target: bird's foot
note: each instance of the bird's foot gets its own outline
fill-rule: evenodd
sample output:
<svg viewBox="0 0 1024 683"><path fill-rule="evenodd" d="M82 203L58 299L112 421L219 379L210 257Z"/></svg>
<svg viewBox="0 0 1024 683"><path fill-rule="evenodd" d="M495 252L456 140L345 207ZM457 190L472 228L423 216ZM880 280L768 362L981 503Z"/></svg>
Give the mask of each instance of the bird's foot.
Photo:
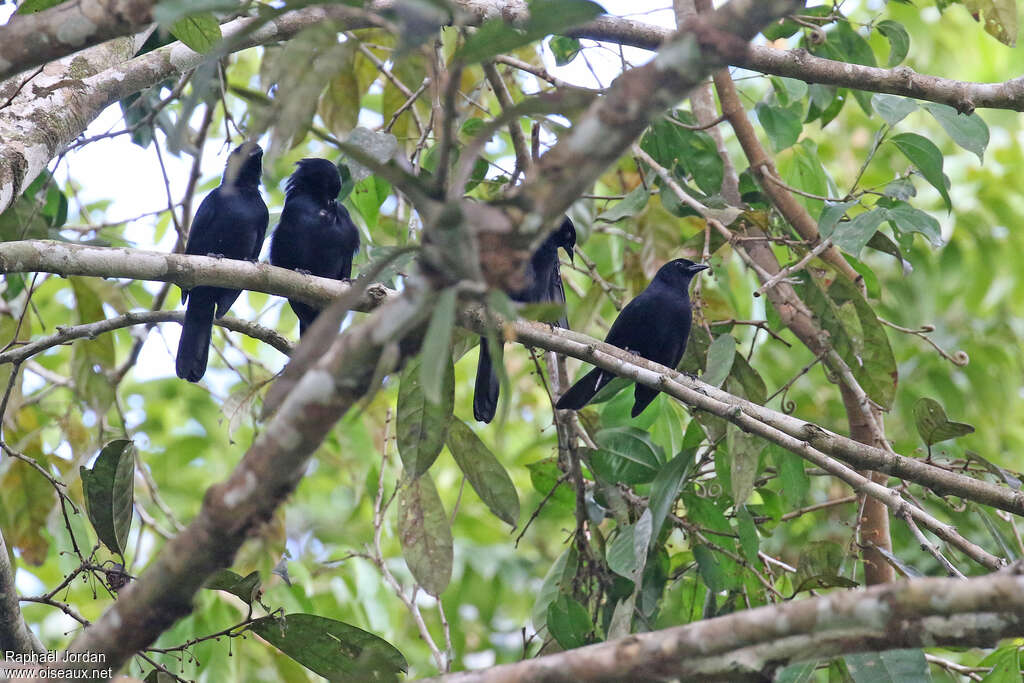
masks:
<svg viewBox="0 0 1024 683"><path fill-rule="evenodd" d="M226 256L222 253L217 253L209 252L205 255L208 257L216 258L217 259L222 259Z"/></svg>
<svg viewBox="0 0 1024 683"><path fill-rule="evenodd" d="M311 271L310 271L306 269L295 269L295 272L305 275L312 275Z"/></svg>

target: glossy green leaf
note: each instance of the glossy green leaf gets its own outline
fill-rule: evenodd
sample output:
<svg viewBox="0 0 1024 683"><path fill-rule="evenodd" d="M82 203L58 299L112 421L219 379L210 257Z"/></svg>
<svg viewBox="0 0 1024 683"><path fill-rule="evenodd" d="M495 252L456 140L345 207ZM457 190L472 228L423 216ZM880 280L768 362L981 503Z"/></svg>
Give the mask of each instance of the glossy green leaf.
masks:
<svg viewBox="0 0 1024 683"><path fill-rule="evenodd" d="M713 138L704 131L690 130L677 125L664 118L653 123L641 139L641 148L649 154L662 166L668 169L675 169L678 162L687 175L691 176L699 189L709 195L719 192L724 178L724 167ZM696 120L690 113L677 109L673 114L676 119L687 125L696 125Z"/></svg>
<svg viewBox="0 0 1024 683"><path fill-rule="evenodd" d="M169 30L172 35L194 51L205 54L211 50L222 38L220 26L215 16L211 13L204 13L192 14L176 21L170 26Z"/></svg>
<svg viewBox="0 0 1024 683"><path fill-rule="evenodd" d="M134 496L134 475L135 461L132 440L119 439L110 442L102 449L92 468L80 467L80 472L87 512L91 523L99 538L112 552L124 556L132 519Z"/></svg>
<svg viewBox="0 0 1024 683"><path fill-rule="evenodd" d="M516 489L506 469L469 426L457 418L453 418L450 423L446 442L449 450L476 493L494 514L514 528L517 526L520 512L520 503Z"/></svg>
<svg viewBox="0 0 1024 683"><path fill-rule="evenodd" d="M418 584L429 594L439 597L450 581L453 561L453 541L449 520L430 474L424 474L418 478L403 484L398 496L398 530L406 564Z"/></svg>
<svg viewBox="0 0 1024 683"><path fill-rule="evenodd" d="M441 404L454 386L453 371L448 367L452 365L451 352L452 334L455 324L457 293L454 287L449 287L440 292L425 334L421 351L420 380L424 395L430 404ZM452 378L450 385L445 381L451 372Z"/></svg>
<svg viewBox="0 0 1024 683"><path fill-rule="evenodd" d="M467 63L484 61L498 54L509 52L547 36L592 20L604 12L601 6L589 0L533 0L529 5L529 18L516 28L512 28L504 19L491 19L483 23L465 42L456 54L456 58Z"/></svg>
<svg viewBox="0 0 1024 683"><path fill-rule="evenodd" d="M886 19L876 23L875 28L888 40L890 47L890 51L887 63L887 67L891 68L901 63L906 57L909 51L910 43L910 39L909 34L903 25L895 21Z"/></svg>
<svg viewBox="0 0 1024 683"><path fill-rule="evenodd" d="M906 233L911 232L921 233L933 246L942 246L941 226L938 221L929 214L902 201L889 202L883 199L879 204L885 203L883 210L885 218L895 230Z"/></svg>
<svg viewBox="0 0 1024 683"><path fill-rule="evenodd" d="M922 397L917 400L914 405L914 411L915 425L920 436L927 446L975 432L974 427L968 424L950 421L947 417L944 409L938 402L930 398Z"/></svg>
<svg viewBox="0 0 1024 683"><path fill-rule="evenodd" d="M649 508L652 517L651 548L656 544L663 524L678 497L695 462L696 448L687 448L680 452L660 469L652 482L649 500Z"/></svg>
<svg viewBox="0 0 1024 683"><path fill-rule="evenodd" d="M920 649L904 649L878 652L869 652L846 655L844 659L849 672L855 683L927 683L932 680L924 651Z"/></svg>
<svg viewBox="0 0 1024 683"><path fill-rule="evenodd" d="M260 576L258 571L254 571L244 577L228 569L224 569L210 577L204 584L204 588L212 590L221 590L232 594L251 605L258 597L261 584Z"/></svg>
<svg viewBox="0 0 1024 683"><path fill-rule="evenodd" d="M910 98L880 93L877 93L872 96L872 103L874 108L890 127L894 127L907 116L917 110L919 106L917 102Z"/></svg>
<svg viewBox="0 0 1024 683"><path fill-rule="evenodd" d="M548 46L555 58L556 66L564 66L573 61L581 49L581 45L578 39L565 36L554 36L548 41Z"/></svg>
<svg viewBox="0 0 1024 683"><path fill-rule="evenodd" d="M984 161L984 153L989 142L990 136L988 127L982 118L975 112L968 114L962 114L952 107L944 104L929 102L925 102L920 105L936 119L958 146L977 155L980 162Z"/></svg>
<svg viewBox="0 0 1024 683"><path fill-rule="evenodd" d="M556 505L568 509L575 508L575 493L571 486L565 482L559 483L562 473L559 469L555 458L548 458L543 460L526 464L530 475L531 482L535 490L548 499L548 505ZM557 489L552 494L552 490L557 485Z"/></svg>
<svg viewBox="0 0 1024 683"><path fill-rule="evenodd" d="M567 549L563 551L551 566L544 578L531 613L534 626L538 630L545 627L548 613L548 606L555 601L561 592L569 589L578 569L579 557L575 544L571 544Z"/></svg>
<svg viewBox="0 0 1024 683"><path fill-rule="evenodd" d="M886 220L886 213L880 209L873 209L857 215L852 220L838 223L833 231L822 236L831 237L834 244L841 249L854 256L858 256L877 230L879 225Z"/></svg>
<svg viewBox="0 0 1024 683"><path fill-rule="evenodd" d="M595 473L608 483L638 484L651 482L661 468L663 459L661 449L655 445L645 431L632 427L617 427L602 430L596 433L594 438L599 448L591 455L591 463Z"/></svg>
<svg viewBox="0 0 1024 683"><path fill-rule="evenodd" d="M810 485L810 479L806 472L803 459L779 446L772 444L769 449L777 471L782 489L781 493L788 506L795 508L800 506L803 502Z"/></svg>
<svg viewBox="0 0 1024 683"><path fill-rule="evenodd" d="M343 622L312 614L299 613L278 617L269 616L254 620L250 630L303 666L325 678L343 683L394 679L398 674L407 670L406 659L393 645L373 634Z"/></svg>
<svg viewBox="0 0 1024 683"><path fill-rule="evenodd" d="M756 114L772 145L774 151L778 152L788 148L797 142L802 131L802 122L799 116L784 107L771 106L764 103L758 103L755 109Z"/></svg>
<svg viewBox="0 0 1024 683"><path fill-rule="evenodd" d="M428 400L421 384L421 356L411 360L401 372L397 406L397 444L400 457L409 476L415 478L427 471L443 448L454 406L454 370L449 356L444 366L446 370L442 383L441 402L434 403Z"/></svg>
<svg viewBox="0 0 1024 683"><path fill-rule="evenodd" d="M613 223L634 216L644 209L650 196L649 191L642 185L639 186L626 195L624 199L618 202L609 209L598 215L595 220Z"/></svg>
<svg viewBox="0 0 1024 683"><path fill-rule="evenodd" d="M548 607L546 623L548 630L562 648L571 649L585 645L594 628L589 614L584 606L571 597L563 593L558 596Z"/></svg>
<svg viewBox="0 0 1024 683"><path fill-rule="evenodd" d="M952 203L947 189L946 180L943 170L943 155L937 146L926 138L914 133L904 133L894 136L889 139L917 169L928 182L940 193L948 210L952 211Z"/></svg>
<svg viewBox="0 0 1024 683"><path fill-rule="evenodd" d="M372 175L356 182L349 200L362 217L371 231L375 229L378 224L380 208L391 192L391 187L388 182Z"/></svg>
<svg viewBox="0 0 1024 683"><path fill-rule="evenodd" d="M727 426L727 441L729 454L730 470L731 492L733 500L736 505L741 505L745 503L753 491L758 469L760 454L766 444L762 439L741 429L731 422Z"/></svg>
<svg viewBox="0 0 1024 683"><path fill-rule="evenodd" d="M736 341L731 334L724 334L719 336L711 343L707 353L707 370L702 376L703 381L715 387L720 387L731 371L736 355Z"/></svg>

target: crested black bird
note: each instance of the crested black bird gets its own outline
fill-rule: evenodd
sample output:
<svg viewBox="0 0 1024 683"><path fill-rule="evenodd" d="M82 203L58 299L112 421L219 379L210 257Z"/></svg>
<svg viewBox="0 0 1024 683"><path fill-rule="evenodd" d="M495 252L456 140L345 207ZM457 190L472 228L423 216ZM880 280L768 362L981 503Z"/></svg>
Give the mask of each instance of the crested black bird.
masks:
<svg viewBox="0 0 1024 683"><path fill-rule="evenodd" d="M211 256L253 261L257 259L263 243L269 219L268 210L259 191L263 150L255 142L244 142L232 151L229 156L221 183L203 199L194 217L185 249L186 254ZM176 355L176 375L194 383L202 379L207 367L213 320L224 316L242 290L208 286L197 286L191 290L182 290L182 300L187 303L185 318Z"/></svg>
<svg viewBox="0 0 1024 683"><path fill-rule="evenodd" d="M350 279L353 259L360 242L359 233L348 212L336 199L341 189L342 183L337 166L329 160L317 158L305 158L296 163L298 167L287 181L285 202L280 221L271 238L270 264L322 277L337 279ZM300 322L300 337L319 315L320 309L295 299L288 300Z"/></svg>
<svg viewBox="0 0 1024 683"><path fill-rule="evenodd" d="M557 230L551 233L533 254L527 266L525 276L526 284L522 289L509 294L514 301L526 303L552 302L562 304L566 301L558 261L557 248L562 247L571 258L576 241L576 232L572 222L567 216ZM479 358L475 384L473 408L475 419L488 424L495 414L499 396L499 381L493 366L486 338L481 337ZM564 329L569 327L564 314L557 324Z"/></svg>
<svg viewBox="0 0 1024 683"><path fill-rule="evenodd" d="M671 368L675 368L683 356L690 331L692 316L688 289L693 276L709 267L684 259L676 259L663 265L645 290L626 305L613 323L606 337L605 342ZM578 410L590 402L599 391L616 376L611 373L595 367L566 392L556 403L556 408ZM658 390L637 384L631 416L637 417L657 396Z"/></svg>

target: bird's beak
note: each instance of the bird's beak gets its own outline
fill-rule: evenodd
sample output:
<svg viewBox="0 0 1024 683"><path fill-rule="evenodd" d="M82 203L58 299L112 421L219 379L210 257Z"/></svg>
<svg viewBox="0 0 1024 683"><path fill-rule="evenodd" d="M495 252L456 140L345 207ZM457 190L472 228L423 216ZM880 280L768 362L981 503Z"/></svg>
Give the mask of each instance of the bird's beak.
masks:
<svg viewBox="0 0 1024 683"><path fill-rule="evenodd" d="M704 264L694 264L689 267L689 271L695 274L701 271L709 269L709 266Z"/></svg>

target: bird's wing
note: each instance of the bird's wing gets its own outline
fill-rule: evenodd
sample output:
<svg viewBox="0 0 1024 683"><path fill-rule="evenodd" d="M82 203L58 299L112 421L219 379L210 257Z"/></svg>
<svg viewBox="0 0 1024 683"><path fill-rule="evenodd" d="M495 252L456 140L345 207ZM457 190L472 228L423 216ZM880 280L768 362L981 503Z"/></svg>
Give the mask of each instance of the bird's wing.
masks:
<svg viewBox="0 0 1024 683"><path fill-rule="evenodd" d="M564 307L566 300L563 283L557 262L551 274L547 295L550 301L560 304ZM557 322L558 326L564 329L569 329L566 311Z"/></svg>
<svg viewBox="0 0 1024 683"><path fill-rule="evenodd" d="M220 201L219 187L213 190L204 198L194 216L191 225L185 249L185 254L196 255L205 255L210 252L210 236L211 228L215 224L218 213L217 209Z"/></svg>

